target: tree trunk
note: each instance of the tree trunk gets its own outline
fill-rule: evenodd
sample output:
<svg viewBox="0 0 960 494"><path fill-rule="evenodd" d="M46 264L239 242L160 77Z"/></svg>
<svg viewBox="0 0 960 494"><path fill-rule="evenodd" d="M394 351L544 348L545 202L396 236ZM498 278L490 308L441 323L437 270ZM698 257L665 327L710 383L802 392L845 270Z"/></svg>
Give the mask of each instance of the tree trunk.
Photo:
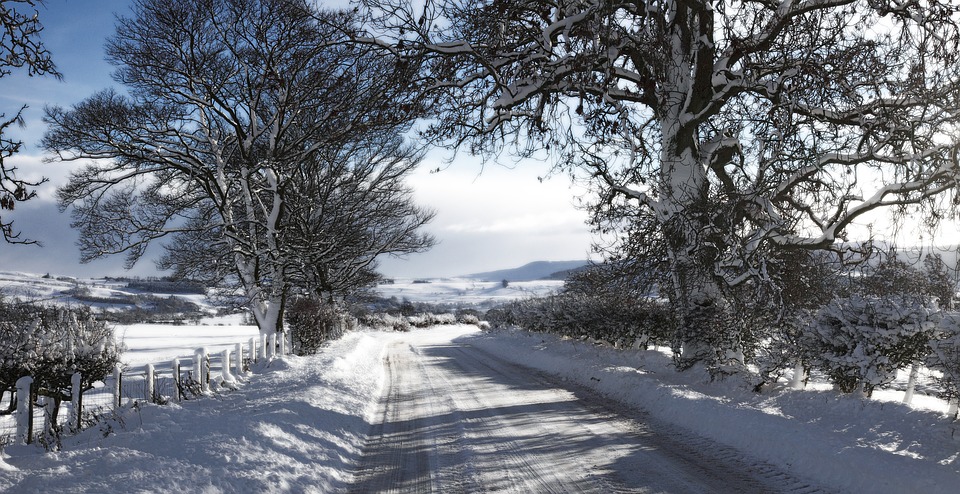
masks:
<svg viewBox="0 0 960 494"><path fill-rule="evenodd" d="M907 386L903 400L903 404L911 405L915 391L915 387L918 377L919 367L919 363L915 363L912 364L907 385Z"/></svg>
<svg viewBox="0 0 960 494"><path fill-rule="evenodd" d="M707 238L712 228L710 204L706 171L696 151L697 143L692 131L679 125L679 113L674 120L676 124L665 127L663 131L663 173L664 191L658 211L665 233L672 277L672 301L677 313L677 330L674 342L674 350L679 352L681 369L702 361L711 366L721 360L743 362L737 335L727 322L729 307L714 273L715 265L720 253L717 239Z"/></svg>
<svg viewBox="0 0 960 494"><path fill-rule="evenodd" d="M805 370L803 364L800 362L798 362L795 367L792 379L791 385L791 389L795 390L799 390L803 389L804 385L804 380Z"/></svg>
<svg viewBox="0 0 960 494"><path fill-rule="evenodd" d="M701 38L713 39L711 18L700 19L679 6L669 33L670 62L665 67L663 85L659 89L661 131L660 198L654 208L665 233L672 277L672 301L676 311L677 327L673 343L678 365L681 369L703 362L711 366L726 360L742 361L737 334L728 334L733 328L726 323L728 306L714 273L715 263L720 252L715 238L709 238L713 226L706 164L700 152L699 124L691 117L709 102L708 79L709 71L698 65L692 48L702 42Z"/></svg>
<svg viewBox="0 0 960 494"><path fill-rule="evenodd" d="M273 333L282 332L282 297L278 297L265 302L255 301L251 301L250 305L250 309L254 316L258 327L261 333L268 336Z"/></svg>

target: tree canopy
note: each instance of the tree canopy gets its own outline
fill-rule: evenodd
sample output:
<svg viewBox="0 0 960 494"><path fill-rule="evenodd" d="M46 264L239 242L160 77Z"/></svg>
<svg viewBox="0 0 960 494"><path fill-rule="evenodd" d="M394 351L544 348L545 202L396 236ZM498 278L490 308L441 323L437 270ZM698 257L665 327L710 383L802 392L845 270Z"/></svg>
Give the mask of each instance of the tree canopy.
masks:
<svg viewBox="0 0 960 494"><path fill-rule="evenodd" d="M738 329L716 324L729 309L727 288L772 281L768 262L790 249L844 249L849 227L872 211L919 212L933 225L953 209L960 170L957 124L960 119L960 5L952 1L901 2L890 0L648 0L561 0L427 1L421 9L403 0L365 0L371 28L366 39L423 62L424 76L438 102L437 121L427 137L482 154L495 154L508 142L519 155L550 155L558 166L589 178L597 196L593 209L598 228L618 233L623 255L663 269L665 290L678 317L674 346L685 362L738 360Z"/></svg>
<svg viewBox="0 0 960 494"><path fill-rule="evenodd" d="M72 207L73 224L81 233L80 247L83 260L124 252L129 267L139 260L153 241L166 238L166 253L158 264L181 275L217 281L234 280L242 287L262 332L280 329L285 299L297 291L341 293L371 281L377 255L414 253L429 247L433 239L417 231L433 214L414 205L403 180L422 155L401 140L420 111L408 84L410 69L378 48L348 42L355 19L351 12L317 10L305 1L261 0L137 0L132 16L119 18L116 34L108 40L107 53L124 91L104 90L69 109L48 107L45 117L50 126L43 145L63 160L91 160L58 191L62 207ZM349 270L324 284L316 273Z"/></svg>

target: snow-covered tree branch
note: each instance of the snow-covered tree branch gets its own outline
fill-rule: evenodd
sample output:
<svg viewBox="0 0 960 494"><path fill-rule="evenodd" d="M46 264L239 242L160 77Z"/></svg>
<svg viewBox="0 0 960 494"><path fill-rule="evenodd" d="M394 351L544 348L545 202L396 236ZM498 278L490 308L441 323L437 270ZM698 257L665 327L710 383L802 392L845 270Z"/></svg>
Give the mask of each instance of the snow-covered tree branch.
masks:
<svg viewBox="0 0 960 494"><path fill-rule="evenodd" d="M705 333L726 309L725 287L765 279L765 261L773 250L836 248L854 222L875 210L922 211L934 222L952 204L959 175L957 126L960 116L960 6L951 1L899 2L885 0L729 1L701 0L498 0L483 2L444 0L428 2L421 15L402 0L366 0L373 38L391 41L398 51L423 61L439 102L438 122L427 137L492 156L507 142L522 156L548 152L561 168L587 173L600 199L593 208L600 229L629 232L637 222L648 235L636 239L624 234L625 243L660 242L654 250L668 267L667 285L679 323L674 346L687 362L739 359L735 327L719 349Z"/></svg>
<svg viewBox="0 0 960 494"><path fill-rule="evenodd" d="M393 177L393 189L382 194L405 208L396 218L377 210L367 211L369 222L398 220L409 229L402 234L417 239L396 248L358 251L369 267L378 253L399 254L426 249L433 240L415 232L432 215L414 206L401 181L421 157L416 150L399 144L381 148L381 155L347 154L346 150L374 141L399 142L420 110L407 87L410 69L378 48L353 44L345 34L355 22L352 12L317 11L306 2L217 0L192 1L144 0L136 3L132 17L121 18L106 50L127 93L105 90L69 109L48 107L46 117L50 127L43 145L62 160L88 162L58 193L63 208L73 207L74 227L80 229L83 260L126 252L128 266L137 263L153 240L170 239L159 265L182 275L221 281L229 277L240 284L262 332L280 330L284 302L292 292L318 289L305 273L341 254L338 234L322 230L311 237L296 236L317 226L315 216L300 214L304 208L328 208L332 218L352 215L313 193L328 186L345 195L368 193L363 186L379 173ZM353 182L341 179L358 170L367 170ZM337 188L346 183L355 189Z"/></svg>
<svg viewBox="0 0 960 494"><path fill-rule="evenodd" d="M39 75L51 75L57 78L61 76L52 60L51 55L40 38L43 27L40 22L37 7L42 4L42 0L8 0L0 3L0 79L11 74L13 69L25 68L30 76ZM22 145L21 141L10 138L8 130L15 125L24 125L23 112L27 108L24 104L11 116L0 112L0 210L14 210L16 204L37 196L33 188L38 186L46 180L26 180L17 176L17 169L6 161L19 152ZM33 241L21 239L19 232L14 231L13 222L0 218L0 231L7 243L34 243Z"/></svg>

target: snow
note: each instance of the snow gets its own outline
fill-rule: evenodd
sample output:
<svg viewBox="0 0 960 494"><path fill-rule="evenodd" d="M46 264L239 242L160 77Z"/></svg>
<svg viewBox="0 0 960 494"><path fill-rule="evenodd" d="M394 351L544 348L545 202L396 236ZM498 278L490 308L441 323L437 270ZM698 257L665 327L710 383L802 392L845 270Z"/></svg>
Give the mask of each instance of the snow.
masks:
<svg viewBox="0 0 960 494"><path fill-rule="evenodd" d="M918 393L910 406L902 404L903 391L878 389L870 400L839 394L817 380L802 390L791 389L789 375L764 394L753 393L746 384L734 378L711 382L707 373L697 369L676 373L666 350L623 350L542 334L513 331L482 332L471 326L453 326L401 333L355 332L325 346L316 357L285 356L238 378L232 389L222 388L204 398L165 405L141 404L127 408L75 436L64 436L62 450L48 453L40 446L7 445L0 454L0 492L277 492L336 492L346 490L387 377L381 360L386 347L401 338L421 343L473 345L508 360L552 374L573 385L589 387L610 398L642 410L661 423L672 424L758 458L833 490L855 492L954 492L960 479L960 423L949 421L944 400ZM260 335L255 326L244 325L237 315L223 318L206 318L196 325L137 324L117 327L117 335L129 349L122 358L127 365L166 364L176 357L189 359L200 346L217 353ZM383 295L436 303L483 304L557 290L557 282L487 283L465 280L433 280L429 283L400 282L378 287ZM51 295L73 283L9 275L5 286Z"/></svg>
<svg viewBox="0 0 960 494"><path fill-rule="evenodd" d="M655 350L621 350L547 335L513 331L482 332L471 326L453 326L402 333L355 332L325 346L319 355L308 357L286 356L244 377L236 391L223 390L214 397L165 405L144 404L127 408L96 427L64 439L62 451L48 453L36 446L7 446L0 459L0 491L39 492L189 491L194 492L332 492L344 490L359 456L364 434L369 429L386 375L381 360L385 347L398 339L473 345L516 362L594 389L611 398L643 409L659 421L671 423L755 456L834 490L869 492L954 492L960 477L959 443L953 436L958 425L946 419L942 408L911 408L889 399L861 400L819 388L796 391L786 385L765 394L754 394L735 380L709 382L706 373L695 370L679 373L672 369L669 354Z"/></svg>
<svg viewBox="0 0 960 494"><path fill-rule="evenodd" d="M450 303L469 305L488 306L522 298L547 295L559 291L563 285L563 280L546 280L509 282L505 288L501 281L492 282L461 278L413 280L398 280L394 283L377 285L376 291L385 298L395 297L413 302L424 302L437 304Z"/></svg>
<svg viewBox="0 0 960 494"><path fill-rule="evenodd" d="M760 395L735 382L710 382L707 374L693 370L677 374L667 352L613 349L547 335L513 331L472 335L468 343L520 363L592 388L616 400L642 408L656 418L756 456L803 477L814 479L828 487L851 492L955 492L960 478L960 463L957 459L960 440L952 438L959 425L946 419L944 402L936 410L912 408L899 403L902 393L884 392L886 400L864 400L840 395L830 389L794 391L784 388ZM897 402L890 402L890 394L897 394Z"/></svg>
<svg viewBox="0 0 960 494"><path fill-rule="evenodd" d="M330 492L342 487L349 474L350 459L356 457L384 377L379 357L384 343L374 334L357 332L329 345L321 355L308 358L287 356L248 376L238 391L219 393L217 397L160 406L144 404L123 410L121 414L75 436L65 438L63 451L47 453L37 446L7 446L0 464L0 491L33 492L273 492L277 491Z"/></svg>
<svg viewBox="0 0 960 494"><path fill-rule="evenodd" d="M211 354L234 348L236 343L247 343L250 338L259 337L259 331L255 325L222 325L204 320L208 324L189 325L142 324L118 325L115 329L116 339L125 345L126 351L120 356L123 362L130 365L143 365L149 363L170 363L174 357L192 356L198 347L206 347Z"/></svg>

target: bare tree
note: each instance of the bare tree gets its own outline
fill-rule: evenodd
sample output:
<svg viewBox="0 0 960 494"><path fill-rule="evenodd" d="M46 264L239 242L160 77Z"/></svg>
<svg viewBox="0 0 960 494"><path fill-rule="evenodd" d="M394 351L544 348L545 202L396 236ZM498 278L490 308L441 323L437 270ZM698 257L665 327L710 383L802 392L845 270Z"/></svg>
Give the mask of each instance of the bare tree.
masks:
<svg viewBox="0 0 960 494"><path fill-rule="evenodd" d="M403 143L403 139L392 132L370 132L340 146L327 146L295 169L296 177L287 183L283 216L279 229L282 233L284 248L297 262L288 264L285 279L298 293L318 297L328 302L367 288L381 278L376 271L377 259L385 255L402 255L424 251L433 245L435 239L419 230L434 217L433 212L416 206L403 181L419 162L419 151ZM222 230L198 228L177 233L159 264L162 269L173 269L175 277L201 279L211 283L224 283L231 274L229 252L219 248L224 242ZM199 218L197 225L210 225L209 219Z"/></svg>
<svg viewBox="0 0 960 494"><path fill-rule="evenodd" d="M10 75L13 69L26 68L28 76L51 75L59 79L61 75L56 69L49 52L40 39L42 28L36 7L42 4L42 0L4 0L0 5L0 78ZM33 188L43 183L45 179L33 181L18 178L14 167L6 160L19 152L23 142L5 136L12 125L23 125L23 111L28 107L24 105L9 119L5 114L0 114L0 210L13 210L17 202L26 201L36 196ZM12 221L5 221L0 216L0 230L6 243L36 243L32 241L20 239L20 234L13 229Z"/></svg>
<svg viewBox="0 0 960 494"><path fill-rule="evenodd" d="M299 273L316 263L314 239L294 239L296 213L315 198L302 189L304 181L323 179L314 174L324 166L365 167L403 177L420 155L401 147L383 149L383 156L353 156L345 164L329 160L343 149L376 136L389 141L407 132L418 110L404 82L410 69L373 47L351 44L346 34L355 20L351 12L317 11L305 1L263 0L138 0L130 18L120 18L116 34L108 41L107 53L129 95L104 90L70 109L48 108L46 119L50 126L43 145L64 160L93 160L58 191L62 207L73 207L73 226L79 229L82 260L125 252L128 267L140 260L151 241L168 236L172 239L160 266L222 279L229 276L241 286L262 332L280 331L285 300L303 278Z"/></svg>
<svg viewBox="0 0 960 494"><path fill-rule="evenodd" d="M952 205L960 172L956 123L960 114L960 5L953 1L904 2L892 0L643 0L559 0L431 1L416 9L403 0L366 0L371 27L367 40L423 60L440 109L431 137L483 154L498 153L506 139L522 155L550 154L561 167L585 171L597 188L600 211L616 221L604 225L649 233L634 243L654 241L668 275L666 288L678 317L675 347L683 363L741 360L736 327L715 327L728 307L724 288L765 277L766 254L792 248L815 249L836 248L852 223L874 210L919 211L934 224Z"/></svg>
<svg viewBox="0 0 960 494"><path fill-rule="evenodd" d="M315 295L329 300L367 287L379 279L375 271L377 259L385 255L402 255L423 251L434 244L433 237L420 232L421 228L434 217L434 212L417 207L412 200L412 191L402 182L419 160L411 159L411 153L419 155L419 151L405 144L399 136L370 134L368 139L359 140L325 155L323 160L304 168L304 175L293 184L292 196L298 198L289 209L291 236L299 242L305 264L296 274L300 285L309 288Z"/></svg>

